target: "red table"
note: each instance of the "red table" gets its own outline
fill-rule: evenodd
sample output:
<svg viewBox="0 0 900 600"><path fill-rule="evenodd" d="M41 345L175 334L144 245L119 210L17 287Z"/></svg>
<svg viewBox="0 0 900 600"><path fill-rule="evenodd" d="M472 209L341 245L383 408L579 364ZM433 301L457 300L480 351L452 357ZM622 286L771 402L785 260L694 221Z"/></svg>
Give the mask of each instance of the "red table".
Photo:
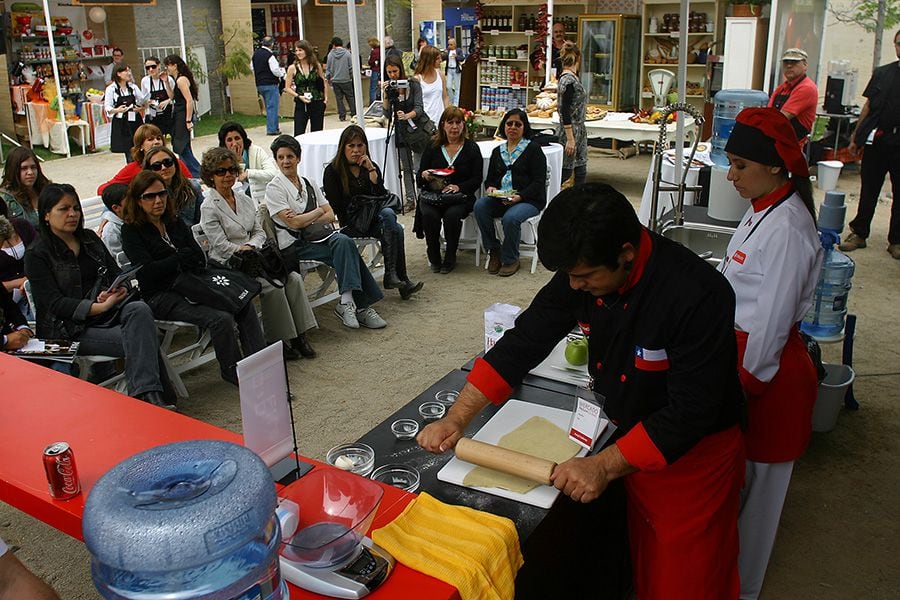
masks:
<svg viewBox="0 0 900 600"><path fill-rule="evenodd" d="M136 453L162 444L185 440L214 439L243 444L240 435L179 414L155 407L115 392L0 353L0 378L4 390L0 423L0 500L5 502L77 539L82 540L81 518L87 496L96 481L113 466ZM54 441L67 441L73 449L83 493L67 502L51 499L42 464L42 450ZM373 600L403 597L446 599L459 599L456 588L398 563L389 579L370 596ZM377 529L392 521L415 496L390 486L384 486L385 493L372 527ZM290 585L291 598L325 598ZM319 468L332 468L310 460Z"/></svg>

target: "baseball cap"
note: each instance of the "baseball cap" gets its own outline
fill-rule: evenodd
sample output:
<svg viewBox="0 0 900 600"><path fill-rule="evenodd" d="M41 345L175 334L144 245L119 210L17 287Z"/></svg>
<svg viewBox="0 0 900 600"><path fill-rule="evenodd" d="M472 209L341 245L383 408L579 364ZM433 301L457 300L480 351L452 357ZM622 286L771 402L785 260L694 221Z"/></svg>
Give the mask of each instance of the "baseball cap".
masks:
<svg viewBox="0 0 900 600"><path fill-rule="evenodd" d="M782 56L781 61L805 61L809 58L807 52L799 48L790 48L785 50Z"/></svg>

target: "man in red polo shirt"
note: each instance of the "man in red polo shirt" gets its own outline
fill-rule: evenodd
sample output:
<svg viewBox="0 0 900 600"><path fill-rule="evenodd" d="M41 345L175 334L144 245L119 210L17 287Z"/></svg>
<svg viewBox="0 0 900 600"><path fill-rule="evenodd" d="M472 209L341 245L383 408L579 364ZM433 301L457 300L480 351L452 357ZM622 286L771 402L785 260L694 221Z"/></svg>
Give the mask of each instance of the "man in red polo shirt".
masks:
<svg viewBox="0 0 900 600"><path fill-rule="evenodd" d="M785 81L775 89L767 106L779 109L791 122L802 147L806 143L816 116L816 107L818 100L818 91L815 83L807 75L808 66L807 62L808 56L804 50L797 48L790 48L785 51L782 57L782 64Z"/></svg>
<svg viewBox="0 0 900 600"><path fill-rule="evenodd" d="M737 599L739 594L737 513L744 474L744 449L738 425L743 399L736 371L736 344L733 333L735 296L726 279L691 251L642 227L627 198L606 184L586 184L561 192L544 211L539 228L538 253L543 264L556 273L495 346L475 363L458 398L444 418L426 427L416 439L425 450L442 453L454 447L473 418L490 402L503 403L517 384L577 325L588 340L591 388L617 428L611 443L593 456L572 459L555 467L551 482L573 501L591 506L618 485L624 485L627 501L627 521L636 595L642 600ZM597 597L605 583L599 571L606 566L600 553L610 540L601 532L576 563L546 570L544 579L561 585L579 577L594 582L591 595L560 592L550 597L570 598ZM586 514L565 532L569 544L581 543L600 514ZM529 592L517 581L517 598Z"/></svg>

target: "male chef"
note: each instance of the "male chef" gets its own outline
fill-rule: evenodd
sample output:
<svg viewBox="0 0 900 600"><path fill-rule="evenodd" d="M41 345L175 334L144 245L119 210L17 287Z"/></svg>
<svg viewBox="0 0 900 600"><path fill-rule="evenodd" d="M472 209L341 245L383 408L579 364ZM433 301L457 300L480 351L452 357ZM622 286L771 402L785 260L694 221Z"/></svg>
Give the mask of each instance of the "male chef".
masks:
<svg viewBox="0 0 900 600"><path fill-rule="evenodd" d="M737 598L739 593L737 516L744 471L744 453L738 424L743 402L736 367L736 346L733 331L735 297L726 279L691 251L642 227L627 198L606 184L586 184L566 190L549 203L539 224L538 251L542 263L556 273L494 347L476 363L460 396L444 418L426 427L416 440L427 451L442 452L453 448L474 416L490 402L502 403L528 372L549 354L557 343L577 324L589 341L589 370L595 395L618 428L611 443L596 455L568 460L554 468L552 483L575 502L594 503L614 480L623 477L627 496L628 530L636 596L641 599ZM569 535L575 539L583 533L575 528Z"/></svg>

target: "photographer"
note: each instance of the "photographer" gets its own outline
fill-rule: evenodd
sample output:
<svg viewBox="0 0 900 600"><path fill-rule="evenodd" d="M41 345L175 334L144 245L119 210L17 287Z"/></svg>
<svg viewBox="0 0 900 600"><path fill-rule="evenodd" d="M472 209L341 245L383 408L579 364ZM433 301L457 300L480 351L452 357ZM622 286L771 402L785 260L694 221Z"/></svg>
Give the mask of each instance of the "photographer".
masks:
<svg viewBox="0 0 900 600"><path fill-rule="evenodd" d="M403 174L406 202L403 210L414 210L416 198L415 176L418 170L422 154L435 130L434 125L424 111L421 86L418 81L406 79L402 62L396 55L388 55L385 60L385 80L382 84L383 92L383 110L386 117L394 119L394 126L397 133L396 142L399 151Z"/></svg>

